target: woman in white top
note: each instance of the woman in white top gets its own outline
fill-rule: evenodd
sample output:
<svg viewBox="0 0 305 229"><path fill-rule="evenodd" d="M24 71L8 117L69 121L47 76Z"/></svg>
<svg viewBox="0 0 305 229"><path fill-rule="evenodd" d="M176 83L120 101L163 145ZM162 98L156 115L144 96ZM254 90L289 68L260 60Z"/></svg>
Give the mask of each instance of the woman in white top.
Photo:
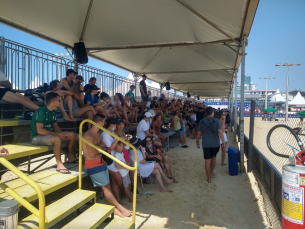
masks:
<svg viewBox="0 0 305 229"><path fill-rule="evenodd" d="M159 164L154 162L150 163L147 163L145 159L146 155L144 150L141 145L141 139L134 137L130 140L130 142L136 149L137 147L138 161L138 173L140 173L140 176L145 178L151 175L152 174L154 174L157 181L161 188L162 193L163 192L172 192L172 190L165 188L164 183L163 185L163 180L167 183L173 183L173 179L170 179L166 177L162 169ZM135 154L134 150L131 149L129 153L130 153L130 158L133 163L137 163L135 161Z"/></svg>
<svg viewBox="0 0 305 229"><path fill-rule="evenodd" d="M131 101L131 99L130 101L131 96L128 92L126 95L125 93L125 98L124 103L128 110L130 111L134 118L134 123L137 124L139 123L137 122L139 109L135 108L134 109Z"/></svg>
<svg viewBox="0 0 305 229"><path fill-rule="evenodd" d="M114 161L111 165L108 165L108 169L110 176L112 189L116 198L119 203L122 203L120 196L120 192L119 189L124 190L123 185L123 181L118 169L116 168L115 163ZM108 151L111 155L115 157L116 153L116 149L117 145L120 141L112 137L112 136L105 132L103 132L102 135L102 140L106 147L107 147ZM117 118L109 117L106 120L106 126L107 130L114 133L115 130L118 122Z"/></svg>
<svg viewBox="0 0 305 229"><path fill-rule="evenodd" d="M119 112L120 116L124 116L124 118L126 125L131 125L131 122L130 124L129 119L133 119L132 113L128 111L127 108L124 103L124 99L122 94L120 93L116 93L113 100L113 104L118 110L118 114Z"/></svg>
<svg viewBox="0 0 305 229"><path fill-rule="evenodd" d="M225 123L225 119L226 117L225 113L222 113L219 118L221 125L224 137L224 141L226 142L223 143L220 138L220 142L222 151L222 160L221 164L222 166L226 165L225 161L225 157L226 143L228 140L225 132L227 131Z"/></svg>

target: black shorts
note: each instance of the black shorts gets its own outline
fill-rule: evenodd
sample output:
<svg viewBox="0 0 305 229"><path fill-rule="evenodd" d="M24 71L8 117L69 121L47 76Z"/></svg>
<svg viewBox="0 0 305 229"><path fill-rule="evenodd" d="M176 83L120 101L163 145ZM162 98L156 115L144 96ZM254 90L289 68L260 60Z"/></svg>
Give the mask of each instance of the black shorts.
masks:
<svg viewBox="0 0 305 229"><path fill-rule="evenodd" d="M2 98L6 93L6 92L10 91L10 89L4 88L0 88L0 101Z"/></svg>
<svg viewBox="0 0 305 229"><path fill-rule="evenodd" d="M148 95L144 96L141 94L142 101L148 101Z"/></svg>
<svg viewBox="0 0 305 229"><path fill-rule="evenodd" d="M219 150L220 146L219 146L215 148L203 148L204 159L210 159L215 156L215 158Z"/></svg>
<svg viewBox="0 0 305 229"><path fill-rule="evenodd" d="M194 123L193 125L187 124L189 127L189 129L190 131L195 128Z"/></svg>

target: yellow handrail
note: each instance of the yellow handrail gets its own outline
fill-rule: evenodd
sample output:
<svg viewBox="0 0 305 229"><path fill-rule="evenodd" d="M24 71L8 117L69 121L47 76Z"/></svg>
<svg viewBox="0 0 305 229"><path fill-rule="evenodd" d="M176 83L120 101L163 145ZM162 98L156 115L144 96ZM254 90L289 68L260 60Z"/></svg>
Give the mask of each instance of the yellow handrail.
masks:
<svg viewBox="0 0 305 229"><path fill-rule="evenodd" d="M33 188L37 193L38 194L39 206L39 210L36 208L12 189L10 188L5 184L0 181L0 188L1 188L13 198L26 208L32 213L39 218L39 229L43 229L45 228L45 224L48 223L48 222L45 216L45 196L40 186L30 178L27 176L12 164L4 158L2 158L4 157L0 158L0 163L20 178Z"/></svg>
<svg viewBox="0 0 305 229"><path fill-rule="evenodd" d="M84 142L101 153L105 155L125 168L129 170L130 170L134 171L134 175L133 206L133 213L132 220L135 224L136 203L137 182L137 176L138 160L138 156L136 148L133 145L114 134L96 123L90 120L87 119L82 121L79 127L79 189L83 188L82 187L82 141ZM134 150L135 154L135 158L134 167L131 167L125 164L110 154L108 152L104 151L95 145L83 138L82 132L83 124L87 122L90 123L95 126L127 145Z"/></svg>

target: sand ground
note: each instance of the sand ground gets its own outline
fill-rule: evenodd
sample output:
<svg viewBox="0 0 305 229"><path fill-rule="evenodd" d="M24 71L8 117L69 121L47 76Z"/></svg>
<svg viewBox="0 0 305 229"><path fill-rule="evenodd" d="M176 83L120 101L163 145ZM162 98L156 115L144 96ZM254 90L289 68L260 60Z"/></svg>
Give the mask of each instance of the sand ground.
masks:
<svg viewBox="0 0 305 229"><path fill-rule="evenodd" d="M151 196L140 196L138 199L136 219L136 228L146 229L157 228L172 228L187 229L198 228L203 229L212 228L253 229L268 228L268 225L263 208L263 204L257 184L252 173L235 176L228 176L228 166L220 166L220 154L217 155L216 175L211 184L207 184L204 168L204 161L202 153L198 153L195 144L195 140L188 138L186 143L190 146L187 150L179 146L169 151L169 157L172 164L174 177L180 182L176 184L165 185L174 191L171 193L161 193L158 184L144 184L144 191L139 187L140 194L146 191L150 191L155 194ZM229 143L227 144L238 148L237 144L232 141L233 134L228 135ZM132 210L132 205L128 203L127 208Z"/></svg>
<svg viewBox="0 0 305 229"><path fill-rule="evenodd" d="M252 229L268 228L268 221L265 214L261 195L254 177L252 173L235 176L228 176L228 166L220 166L221 155L217 154L217 163L215 171L216 175L211 184L207 183L205 174L203 154L197 152L194 139L187 138L187 143L190 147L185 149L178 146L170 150L168 153L174 176L180 182L176 184L165 185L174 191L172 193L161 193L158 184L144 184L144 191L139 184L138 188L141 194L147 191L153 192L153 196L141 195L138 198L136 218L136 228L146 229L157 228L189 229L196 228L204 229L211 228ZM238 148L238 146L233 140L233 134L229 132L228 137L229 141L227 146L232 146ZM14 174L8 172L1 177L3 181L15 178ZM55 161L51 159L42 169L48 166L54 165ZM105 198L97 202L108 204ZM132 209L132 204L127 204L127 209ZM178 139L171 138L172 143ZM24 170L27 166L22 166ZM103 228L103 224L98 228Z"/></svg>

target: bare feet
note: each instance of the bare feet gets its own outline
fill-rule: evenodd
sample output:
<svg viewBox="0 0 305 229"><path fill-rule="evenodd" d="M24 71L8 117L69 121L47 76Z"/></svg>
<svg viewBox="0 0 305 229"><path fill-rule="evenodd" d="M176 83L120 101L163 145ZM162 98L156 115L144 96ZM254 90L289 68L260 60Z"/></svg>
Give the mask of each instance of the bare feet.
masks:
<svg viewBox="0 0 305 229"><path fill-rule="evenodd" d="M226 163L221 163L221 167L222 166L226 165Z"/></svg>
<svg viewBox="0 0 305 229"><path fill-rule="evenodd" d="M66 113L64 116L63 114L63 119L66 121L72 121L68 115Z"/></svg>
<svg viewBox="0 0 305 229"><path fill-rule="evenodd" d="M213 174L211 174L211 177L215 177L216 176L213 172Z"/></svg>
<svg viewBox="0 0 305 229"><path fill-rule="evenodd" d="M162 191L160 192L174 192L172 190L165 188L160 190Z"/></svg>
<svg viewBox="0 0 305 229"><path fill-rule="evenodd" d="M164 181L167 183L173 183L174 182L173 179L168 179Z"/></svg>
<svg viewBox="0 0 305 229"><path fill-rule="evenodd" d="M173 182L176 183L178 183L178 181L174 178L173 177Z"/></svg>
<svg viewBox="0 0 305 229"><path fill-rule="evenodd" d="M210 183L211 183L211 180L207 179L207 182Z"/></svg>
<svg viewBox="0 0 305 229"><path fill-rule="evenodd" d="M73 122L76 122L76 119L72 116L70 116L70 120Z"/></svg>
<svg viewBox="0 0 305 229"><path fill-rule="evenodd" d="M122 218L124 218L124 216L116 207L114 210L114 215L116 215Z"/></svg>
<svg viewBox="0 0 305 229"><path fill-rule="evenodd" d="M130 211L127 209L121 206L119 209L119 210L123 215L125 217L129 217L131 215L131 211Z"/></svg>

